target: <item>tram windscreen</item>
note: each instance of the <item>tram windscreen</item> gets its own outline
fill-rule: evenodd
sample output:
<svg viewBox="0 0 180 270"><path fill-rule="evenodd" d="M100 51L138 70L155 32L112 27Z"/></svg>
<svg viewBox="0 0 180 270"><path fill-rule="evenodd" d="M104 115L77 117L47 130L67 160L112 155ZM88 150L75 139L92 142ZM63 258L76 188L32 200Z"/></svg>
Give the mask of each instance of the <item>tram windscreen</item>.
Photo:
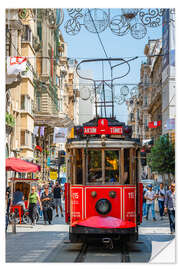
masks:
<svg viewBox="0 0 180 270"><path fill-rule="evenodd" d="M119 151L111 150L107 150L109 151L105 151L105 180L106 184L107 182L111 183L115 183L119 182Z"/></svg>
<svg viewBox="0 0 180 270"><path fill-rule="evenodd" d="M92 183L97 182L102 182L102 151L94 150L89 150L88 153L88 182Z"/></svg>

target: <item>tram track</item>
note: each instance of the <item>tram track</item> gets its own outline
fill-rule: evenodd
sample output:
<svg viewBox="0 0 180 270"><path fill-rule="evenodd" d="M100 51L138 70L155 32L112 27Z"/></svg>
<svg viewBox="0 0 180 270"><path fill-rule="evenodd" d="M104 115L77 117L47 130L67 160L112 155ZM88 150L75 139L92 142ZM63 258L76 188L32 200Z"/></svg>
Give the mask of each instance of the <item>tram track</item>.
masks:
<svg viewBox="0 0 180 270"><path fill-rule="evenodd" d="M85 243L83 243L81 249L76 258L74 262L80 263L78 262L84 262L88 247L88 245L85 241Z"/></svg>
<svg viewBox="0 0 180 270"><path fill-rule="evenodd" d="M126 243L123 243L120 247L111 249L104 248L103 246L99 247L93 247L93 252L97 251L99 258L102 256L102 263L104 260L104 255L108 253L108 249L109 251L109 255L112 255L114 259L114 261L112 262L119 263L128 263L130 262L130 258L128 246ZM91 259L92 246L89 246L87 242L83 243L81 248L74 262L78 263L85 262L91 262L91 260L93 257L93 255ZM100 262L99 260L96 262ZM89 259L86 258L88 257ZM92 262L94 262L93 260Z"/></svg>

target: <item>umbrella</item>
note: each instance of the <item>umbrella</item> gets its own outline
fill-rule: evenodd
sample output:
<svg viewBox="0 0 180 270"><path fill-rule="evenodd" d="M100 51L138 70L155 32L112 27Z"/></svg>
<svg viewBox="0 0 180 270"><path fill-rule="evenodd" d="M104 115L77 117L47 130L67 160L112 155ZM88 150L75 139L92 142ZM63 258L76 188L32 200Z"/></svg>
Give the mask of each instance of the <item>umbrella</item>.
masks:
<svg viewBox="0 0 180 270"><path fill-rule="evenodd" d="M6 161L6 171L11 171L22 172L26 173L24 172L35 172L40 171L40 166L36 164L29 162L23 160L19 158L7 158Z"/></svg>

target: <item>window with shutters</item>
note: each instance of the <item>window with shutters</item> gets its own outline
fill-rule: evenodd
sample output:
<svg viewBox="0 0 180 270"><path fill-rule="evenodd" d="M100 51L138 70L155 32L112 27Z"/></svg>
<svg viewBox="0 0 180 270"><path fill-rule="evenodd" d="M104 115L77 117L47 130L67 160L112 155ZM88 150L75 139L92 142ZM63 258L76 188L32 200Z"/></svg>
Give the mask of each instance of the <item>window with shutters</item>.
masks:
<svg viewBox="0 0 180 270"><path fill-rule="evenodd" d="M32 140L31 133L30 132L25 130L21 130L21 145L24 146L28 146L32 147Z"/></svg>
<svg viewBox="0 0 180 270"><path fill-rule="evenodd" d="M21 95L21 110L23 110L29 113L30 114L32 114L32 101L30 97L25 95Z"/></svg>
<svg viewBox="0 0 180 270"><path fill-rule="evenodd" d="M32 32L29 26L28 25L24 25L23 28L23 32L21 37L23 42L31 42L32 40Z"/></svg>

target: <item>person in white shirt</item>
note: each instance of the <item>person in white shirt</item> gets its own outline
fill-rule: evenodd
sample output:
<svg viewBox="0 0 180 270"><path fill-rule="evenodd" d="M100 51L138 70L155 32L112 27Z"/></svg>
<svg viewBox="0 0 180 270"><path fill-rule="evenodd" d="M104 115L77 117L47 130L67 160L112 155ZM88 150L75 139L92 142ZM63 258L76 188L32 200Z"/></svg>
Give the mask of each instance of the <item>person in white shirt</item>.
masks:
<svg viewBox="0 0 180 270"><path fill-rule="evenodd" d="M159 211L161 219L162 220L163 220L164 208L165 193L164 184L162 183L160 183L160 187L157 193L158 203L159 207Z"/></svg>
<svg viewBox="0 0 180 270"><path fill-rule="evenodd" d="M149 209L151 208L153 220L156 221L155 214L154 205L154 201L156 197L156 195L154 191L152 190L152 186L150 183L148 186L148 189L144 196L146 200L147 213L146 218L148 220Z"/></svg>

